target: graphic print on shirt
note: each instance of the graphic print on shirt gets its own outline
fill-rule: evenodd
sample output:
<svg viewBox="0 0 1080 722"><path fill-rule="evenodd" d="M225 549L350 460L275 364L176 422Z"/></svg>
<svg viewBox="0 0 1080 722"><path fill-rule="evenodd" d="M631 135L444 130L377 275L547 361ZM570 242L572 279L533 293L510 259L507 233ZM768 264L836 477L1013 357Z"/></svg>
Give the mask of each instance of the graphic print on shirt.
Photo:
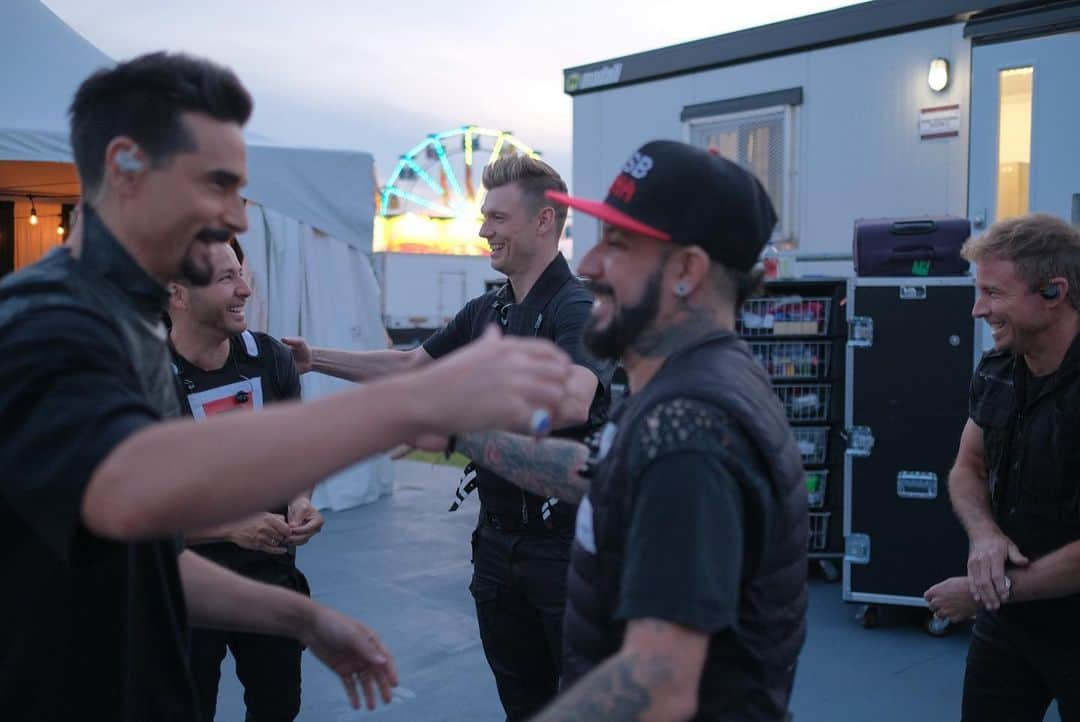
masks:
<svg viewBox="0 0 1080 722"><path fill-rule="evenodd" d="M245 379L204 391L188 394L187 399L194 418L203 419L220 414L251 409L261 409L263 405L263 395L262 380L259 376L249 379Z"/></svg>

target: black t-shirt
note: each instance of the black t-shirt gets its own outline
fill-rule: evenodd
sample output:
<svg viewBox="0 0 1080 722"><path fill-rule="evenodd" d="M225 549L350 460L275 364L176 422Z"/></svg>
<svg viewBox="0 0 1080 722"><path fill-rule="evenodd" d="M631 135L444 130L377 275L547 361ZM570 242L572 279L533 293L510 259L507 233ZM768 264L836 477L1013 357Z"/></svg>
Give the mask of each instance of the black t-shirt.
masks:
<svg viewBox="0 0 1080 722"><path fill-rule="evenodd" d="M517 301L509 284L469 301L451 321L422 344L432 358L439 358L477 339L491 323L498 323L511 335L549 338L569 355L573 363L589 370L597 377L597 383L588 423L578 427L555 431L554 436L582 439L606 417L613 366L592 357L584 347L582 333L589 316L593 301L592 295L578 279L574 278L564 257L560 253L547 267L524 299ZM518 518L524 500L531 502L526 512L532 525L540 515L538 510L544 499L522 490L483 467L478 467L476 480L482 503L487 510ZM559 503L553 514L554 526L566 526L566 532L572 524L574 506Z"/></svg>
<svg viewBox="0 0 1080 722"><path fill-rule="evenodd" d="M552 341L569 355L573 363L588 369L596 375L599 383L609 384L611 372L609 365L592 357L585 348L582 339L582 332L589 317L593 301L592 295L580 284L571 282L566 284L549 303L544 315L551 319ZM498 313L493 311L501 302L512 303L512 292L508 284L505 289L497 289L469 301L448 324L430 337L423 345L426 352L434 358L439 358L475 340L486 324L496 322ZM552 263L566 265L565 260L560 256Z"/></svg>
<svg viewBox="0 0 1080 722"><path fill-rule="evenodd" d="M81 523L82 497L94 470L124 439L158 420L158 412L148 404L116 330L91 313L68 309L44 309L29 313L0 332L0 518L7 532L2 554L6 580L0 611L0 717L6 720L141 719L190 721L196 715L187 664L187 623L177 564L180 543L174 538L122 544L96 536Z"/></svg>
<svg viewBox="0 0 1080 722"><path fill-rule="evenodd" d="M626 538L625 559L615 617L624 620L652 618L667 620L709 635L736 626L744 557L742 492L726 467L716 457L697 450L666 455L648 466L640 475Z"/></svg>
<svg viewBox="0 0 1080 722"><path fill-rule="evenodd" d="M291 352L285 345L264 333L249 333L230 338L230 354L222 368L207 371L192 364L170 346L183 414L200 418L241 410L261 409L265 404L301 399L301 383ZM190 543L191 549L221 565L255 579L295 589L306 590L306 583L295 567L296 548L290 545L286 554L278 555L243 548L230 542ZM286 518L288 509L283 506L269 511ZM247 348L250 342L255 348Z"/></svg>
<svg viewBox="0 0 1080 722"><path fill-rule="evenodd" d="M1024 392L1025 396L1024 403L1025 405L1033 403L1038 398L1049 383L1054 378L1054 374L1049 374L1041 376L1035 376L1025 369L1025 387Z"/></svg>
<svg viewBox="0 0 1080 722"><path fill-rule="evenodd" d="M756 565L763 542L766 511L761 507L771 499L764 470L742 459L733 464L732 449L744 449L747 460L754 458L751 444L725 413L697 400L676 399L662 403L643 416L627 471L630 500L616 618L622 620L659 618L711 635L736 627L744 571Z"/></svg>

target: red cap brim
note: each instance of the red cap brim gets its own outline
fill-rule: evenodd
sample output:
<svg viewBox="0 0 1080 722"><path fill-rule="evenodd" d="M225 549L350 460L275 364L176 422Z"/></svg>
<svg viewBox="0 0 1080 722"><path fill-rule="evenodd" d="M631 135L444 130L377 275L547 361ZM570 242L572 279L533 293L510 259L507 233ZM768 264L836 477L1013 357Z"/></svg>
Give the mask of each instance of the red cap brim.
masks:
<svg viewBox="0 0 1080 722"><path fill-rule="evenodd" d="M601 201L590 200L572 197L567 194L552 190L548 190L544 193L548 199L584 212L599 219L605 223L625 230L641 234L658 240L667 241L672 241L670 234L666 233L635 219L623 212Z"/></svg>

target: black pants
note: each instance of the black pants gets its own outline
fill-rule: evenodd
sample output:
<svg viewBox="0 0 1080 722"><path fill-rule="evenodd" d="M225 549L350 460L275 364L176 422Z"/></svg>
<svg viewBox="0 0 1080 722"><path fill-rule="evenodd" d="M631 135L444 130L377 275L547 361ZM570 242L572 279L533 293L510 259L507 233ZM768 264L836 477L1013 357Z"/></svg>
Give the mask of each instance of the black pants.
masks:
<svg viewBox="0 0 1080 722"><path fill-rule="evenodd" d="M475 600L482 646L493 673L508 722L517 722L531 717L553 699L558 690L562 656L562 625L566 596L566 579L572 533L559 536L525 536L503 532L482 526L473 535L474 572L470 590Z"/></svg>
<svg viewBox="0 0 1080 722"><path fill-rule="evenodd" d="M247 722L291 722L298 714L300 707L301 677L301 644L293 639L265 635L193 629L191 665L203 722L213 722L216 709L221 663L228 647L234 658L237 676L243 685Z"/></svg>
<svg viewBox="0 0 1080 722"><path fill-rule="evenodd" d="M1061 722L1080 722L1080 636L1072 629L1077 623L1075 617L1062 619L1060 626L1032 617L1038 628L996 614L983 612L978 618L973 630L965 674L962 709L962 722L1042 722L1051 701L1057 699Z"/></svg>

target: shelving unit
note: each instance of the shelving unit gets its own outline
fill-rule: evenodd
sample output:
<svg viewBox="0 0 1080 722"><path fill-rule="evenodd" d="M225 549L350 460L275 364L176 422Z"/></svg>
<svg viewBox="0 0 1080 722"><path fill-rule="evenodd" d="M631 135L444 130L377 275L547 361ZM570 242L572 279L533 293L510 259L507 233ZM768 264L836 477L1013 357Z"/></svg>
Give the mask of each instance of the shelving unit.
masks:
<svg viewBox="0 0 1080 722"><path fill-rule="evenodd" d="M844 503L841 484L846 446L843 433L844 388L847 327L843 306L846 293L846 278L823 278L819 279L774 281L767 284L765 296L749 300L744 305L737 320L737 331L749 344L753 355L767 372L792 426L805 465L810 511L809 554L819 565L827 579L840 579L839 561L843 558L842 530L836 520L841 519Z"/></svg>

